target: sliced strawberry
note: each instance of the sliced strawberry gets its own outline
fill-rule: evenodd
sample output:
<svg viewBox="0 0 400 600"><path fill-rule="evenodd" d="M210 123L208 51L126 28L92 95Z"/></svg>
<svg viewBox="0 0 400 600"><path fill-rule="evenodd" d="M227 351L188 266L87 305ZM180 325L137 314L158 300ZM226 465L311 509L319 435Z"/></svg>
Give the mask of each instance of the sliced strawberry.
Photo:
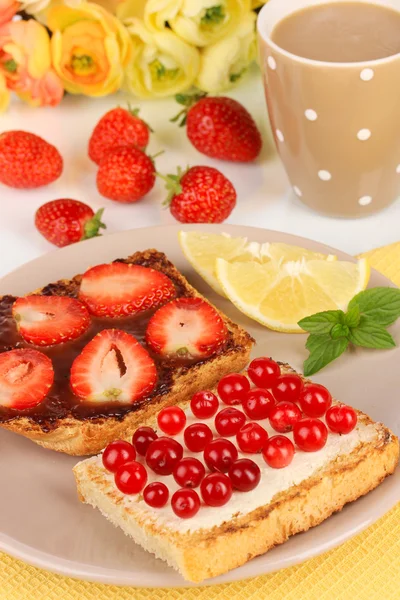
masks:
<svg viewBox="0 0 400 600"><path fill-rule="evenodd" d="M33 295L17 299L13 306L12 313L17 325L19 332L26 342L40 346L48 346L63 343L78 338L88 329L91 321L88 311L82 303L73 298L58 296L49 296Z"/></svg>
<svg viewBox="0 0 400 600"><path fill-rule="evenodd" d="M95 402L107 402L132 403L139 398L149 393L154 389L157 379L157 373L155 363L147 352L133 336L121 330L115 329L108 329L100 332L85 346L81 353L74 361L71 368L70 379L72 389L75 394L86 401Z"/></svg>
<svg viewBox="0 0 400 600"><path fill-rule="evenodd" d="M176 291L173 283L166 275L153 269L137 265L114 262L116 263L99 265L90 269L83 275L79 295L80 299L85 303L91 313L97 316L116 317L122 317L155 307L171 299L176 296Z"/></svg>
<svg viewBox="0 0 400 600"><path fill-rule="evenodd" d="M227 338L227 329L221 317L213 307L203 300L198 298L178 298L159 309L150 320L146 332L146 342L155 352L165 355L192 358L203 358L213 355L223 344Z"/></svg>
<svg viewBox="0 0 400 600"><path fill-rule="evenodd" d="M20 410L30 408L39 404L45 397L53 384L54 376L54 372L51 360L41 352L33 349L24 348L5 352L0 354L0 405L11 408Z"/></svg>

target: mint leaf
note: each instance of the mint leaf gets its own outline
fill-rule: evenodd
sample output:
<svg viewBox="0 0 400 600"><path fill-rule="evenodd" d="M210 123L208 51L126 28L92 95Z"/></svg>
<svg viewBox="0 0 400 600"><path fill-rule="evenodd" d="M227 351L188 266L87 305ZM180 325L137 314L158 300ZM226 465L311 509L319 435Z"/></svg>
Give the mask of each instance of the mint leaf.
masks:
<svg viewBox="0 0 400 600"><path fill-rule="evenodd" d="M360 321L360 310L359 306L356 304L350 308L347 312L344 317L344 324L351 328L357 327Z"/></svg>
<svg viewBox="0 0 400 600"><path fill-rule="evenodd" d="M329 333L334 325L342 322L344 315L343 311L339 310L332 310L330 311L320 312L300 320L298 324L303 330L313 334L325 334Z"/></svg>
<svg viewBox="0 0 400 600"><path fill-rule="evenodd" d="M329 334L318 335L312 334L307 339L306 347L310 350L310 354L303 366L305 376L309 376L314 374L341 355L347 349L349 342L347 338L342 337L338 339L332 340Z"/></svg>
<svg viewBox="0 0 400 600"><path fill-rule="evenodd" d="M359 324L356 328L352 329L348 339L355 345L368 348L381 349L387 349L395 347L396 343L390 334L386 331L385 327L375 322L368 317L362 316Z"/></svg>
<svg viewBox="0 0 400 600"><path fill-rule="evenodd" d="M350 332L349 328L347 325L343 325L339 323L335 324L337 325L334 325L330 332L330 338L334 340L343 337L347 338Z"/></svg>
<svg viewBox="0 0 400 600"><path fill-rule="evenodd" d="M351 309L357 304L361 313L380 325L387 326L395 322L400 316L400 289L385 287L377 287L361 292L353 298L349 304L348 308Z"/></svg>

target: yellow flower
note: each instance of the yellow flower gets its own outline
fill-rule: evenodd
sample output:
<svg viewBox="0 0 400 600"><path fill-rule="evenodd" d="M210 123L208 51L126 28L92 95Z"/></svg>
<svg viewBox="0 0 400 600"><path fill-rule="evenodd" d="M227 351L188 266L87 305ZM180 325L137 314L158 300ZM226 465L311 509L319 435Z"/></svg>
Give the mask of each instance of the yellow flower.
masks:
<svg viewBox="0 0 400 600"><path fill-rule="evenodd" d="M47 14L50 8L55 6L59 6L64 4L71 7L76 7L82 4L83 0L21 0L21 6L20 10L23 10L27 13L34 16L36 20L45 25L47 25Z"/></svg>
<svg viewBox="0 0 400 600"><path fill-rule="evenodd" d="M209 45L231 34L239 24L250 7L250 0L148 0L145 7L145 20L147 27L155 31L164 29L166 21L175 33L191 44L200 47Z"/></svg>
<svg viewBox="0 0 400 600"><path fill-rule="evenodd" d="M133 56L126 70L126 86L130 92L140 97L165 97L185 90L192 85L198 73L200 64L200 57L197 49L189 45L168 29L153 33L147 30L143 23L138 19L134 19L125 22L129 32L132 36L133 48Z"/></svg>
<svg viewBox="0 0 400 600"><path fill-rule="evenodd" d="M90 96L103 96L116 92L121 86L124 75L124 70L131 57L131 42L127 31L117 18L98 5L83 2L76 8L61 5L50 7L47 18L49 28L53 31L52 46L53 64L67 91L74 94L84 94Z"/></svg>
<svg viewBox="0 0 400 600"><path fill-rule="evenodd" d="M8 88L7 90L6 80L3 74L0 71L0 113L5 111L8 107L10 99L10 94Z"/></svg>
<svg viewBox="0 0 400 600"><path fill-rule="evenodd" d="M258 8L267 3L269 1L267 0L252 0L251 8L254 9Z"/></svg>
<svg viewBox="0 0 400 600"><path fill-rule="evenodd" d="M95 0L100 2L107 1L116 2L116 14L119 19L123 22L127 19L132 18L139 18L143 19L146 2L148 0Z"/></svg>
<svg viewBox="0 0 400 600"><path fill-rule="evenodd" d="M24 100L34 106L55 106L61 101L64 91L62 84L51 65L50 41L48 33L44 26L34 20L24 21L12 21L0 28L0 71L6 81L8 89L13 91Z"/></svg>
<svg viewBox="0 0 400 600"><path fill-rule="evenodd" d="M249 66L256 56L255 25L256 16L254 12L249 12L244 18L241 23L233 34L211 46L206 47L201 54L201 65L199 74L195 83L201 90L213 93L228 89L234 85L244 74Z"/></svg>

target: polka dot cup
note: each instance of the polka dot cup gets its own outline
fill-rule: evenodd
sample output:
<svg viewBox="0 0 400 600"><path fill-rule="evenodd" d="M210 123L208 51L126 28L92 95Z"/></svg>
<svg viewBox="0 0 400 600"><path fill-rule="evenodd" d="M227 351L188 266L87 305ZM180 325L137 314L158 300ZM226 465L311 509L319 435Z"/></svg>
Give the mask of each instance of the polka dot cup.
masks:
<svg viewBox="0 0 400 600"><path fill-rule="evenodd" d="M324 62L302 58L284 50L271 41L271 34L277 23L294 11L311 6L344 0L269 0L258 16L258 31L262 71L270 121L277 148L292 185L294 194L312 209L331 216L360 217L379 211L391 204L400 194L400 54L372 61L347 63ZM400 0L376 0L376 2L400 10Z"/></svg>

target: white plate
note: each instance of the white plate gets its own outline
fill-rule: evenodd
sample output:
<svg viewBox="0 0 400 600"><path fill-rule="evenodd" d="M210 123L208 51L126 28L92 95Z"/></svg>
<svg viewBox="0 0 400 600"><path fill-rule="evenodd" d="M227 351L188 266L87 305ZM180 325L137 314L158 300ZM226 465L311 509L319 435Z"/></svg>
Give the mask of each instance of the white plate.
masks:
<svg viewBox="0 0 400 600"><path fill-rule="evenodd" d="M75 458L43 449L20 436L0 430L0 476L1 480L0 549L29 563L67 576L114 584L155 587L182 586L189 585L173 570L137 546L109 523L97 511L78 502L71 468L77 462ZM240 226L212 226L159 227L129 231L90 240L50 253L23 266L0 281L0 294L8 293L21 295L60 278L67 278L85 270L88 266L126 256L138 250L154 247L165 252L195 286L232 318L248 329L257 341L254 355L268 354L279 360L286 360L299 370L306 355L304 347L305 337L271 332L243 316L227 301L217 296L190 268L179 247L177 236L179 229L195 229L213 231L225 231L233 235L244 235L255 241L280 241L304 246L317 251L335 253L342 259L351 258L321 244L282 233ZM227 582L263 574L301 562L340 544L374 522L400 500L400 468L375 490L318 526L229 573L211 580L207 584ZM398 406L400 348L389 351L358 350L343 357L314 378L328 386L335 396L365 411L373 418L384 422L400 435L400 413ZM388 279L372 271L371 286L391 285ZM400 324L392 328L395 336L400 340Z"/></svg>

